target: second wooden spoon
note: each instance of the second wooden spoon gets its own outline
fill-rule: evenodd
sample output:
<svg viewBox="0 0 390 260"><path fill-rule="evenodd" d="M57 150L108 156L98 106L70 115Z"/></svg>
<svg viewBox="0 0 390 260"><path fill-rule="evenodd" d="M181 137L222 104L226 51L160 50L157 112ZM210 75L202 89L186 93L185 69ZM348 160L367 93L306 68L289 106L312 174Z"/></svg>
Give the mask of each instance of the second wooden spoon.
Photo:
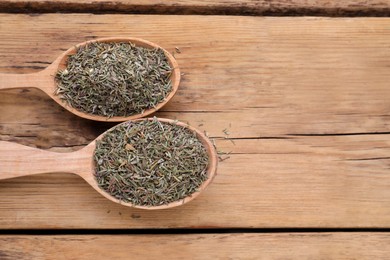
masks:
<svg viewBox="0 0 390 260"><path fill-rule="evenodd" d="M188 128L195 133L206 149L209 157L207 172L208 179L200 186L198 191L183 199L160 206L140 206L118 200L99 187L94 175L95 171L95 167L93 158L96 145L96 141L103 137L105 132L88 145L82 149L74 152L66 153L58 153L41 150L9 142L0 141L0 180L24 176L44 173L67 172L79 175L97 191L111 201L127 206L145 209L164 209L179 206L192 200L196 197L208 186L215 176L218 161L217 154L213 145L207 137L203 133L196 129L183 123L168 119L157 119L162 122L174 123ZM140 119L138 120L153 120L152 119Z"/></svg>

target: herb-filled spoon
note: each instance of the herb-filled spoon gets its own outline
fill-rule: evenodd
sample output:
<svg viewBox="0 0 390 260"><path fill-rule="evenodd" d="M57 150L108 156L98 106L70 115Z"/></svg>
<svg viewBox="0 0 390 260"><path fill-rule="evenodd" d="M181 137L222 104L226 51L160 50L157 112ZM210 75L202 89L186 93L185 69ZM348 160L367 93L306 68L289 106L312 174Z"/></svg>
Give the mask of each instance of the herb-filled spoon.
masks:
<svg viewBox="0 0 390 260"><path fill-rule="evenodd" d="M174 57L168 52L156 44L142 39L120 37L116 38L101 38L81 43L67 50L45 69L36 73L24 74L16 74L0 73L0 89L25 88L39 88L65 109L76 115L90 120L119 122L141 118L155 112L167 103L174 95L178 89L180 78L180 73L178 65ZM64 84L58 80L62 80L69 85L68 93L64 93ZM74 93L77 93L77 104L70 99L75 99ZM108 91L104 95L96 91ZM72 73L67 67L71 66Z"/></svg>
<svg viewBox="0 0 390 260"><path fill-rule="evenodd" d="M126 206L144 209L164 209L179 206L190 201L199 195L210 183L216 175L217 161L217 154L214 146L204 134L195 128L183 123L168 119L147 118L122 123L106 131L85 147L77 151L66 153L52 152L0 140L0 180L43 173L72 173L80 176L97 191L109 200ZM126 142L120 145L124 151L135 149L136 143L128 144L127 139L131 140L132 136L138 138L133 140L145 140L140 146L145 147L149 143L153 143L153 140L148 140L148 133L134 127L143 124L153 125L165 130L167 136L163 137L166 134L158 135L168 140L164 145L176 142L176 150L171 153L178 153L179 158L169 170L181 173L174 176L173 172L165 171L163 175L171 175L173 182L178 181L167 187L167 183L165 194L179 193L187 187L195 184L188 185L196 176L188 176L189 172L184 172L181 164L186 164L190 159L195 164L202 164L196 156L180 155L181 150L187 149L194 153L195 148L194 141L184 136L180 142L175 141L178 137L174 132L170 134L167 130L169 126L176 127L191 134L201 145L207 155L205 167L202 173L205 177L196 189L193 189L191 195L186 195L180 199L166 203L152 206L121 199L117 194L113 194L102 186L97 176L99 168L101 174L108 174L110 170L120 170L122 175L110 176L111 180L106 184L112 185L112 181L123 177L124 163L129 163L130 170L145 163L144 158L138 163L133 164L132 159L122 163L122 158L116 158L117 150L105 155L100 154L105 151L102 147L98 155L98 147L118 139L125 140ZM153 162L151 169L157 169L153 174L143 171L132 173L131 179L127 179L128 182L137 182L141 180L148 185L152 185L151 194L142 193L142 190L149 187L137 187L141 192L129 191L134 196L146 196L153 199L160 192L158 182L163 180L162 172L169 166L169 158L175 156L164 150L164 154L159 161ZM130 129L122 136L117 136L119 129ZM122 180L116 187L122 187L126 182ZM97 168L101 165L109 165L110 169L102 167ZM176 187L182 185L171 193L171 187ZM155 154L153 145L150 153ZM164 162L165 155L169 155L168 159ZM134 151L142 155L144 151ZM149 177L151 181L143 180ZM132 157L128 152L126 156ZM125 191L124 187L121 192Z"/></svg>

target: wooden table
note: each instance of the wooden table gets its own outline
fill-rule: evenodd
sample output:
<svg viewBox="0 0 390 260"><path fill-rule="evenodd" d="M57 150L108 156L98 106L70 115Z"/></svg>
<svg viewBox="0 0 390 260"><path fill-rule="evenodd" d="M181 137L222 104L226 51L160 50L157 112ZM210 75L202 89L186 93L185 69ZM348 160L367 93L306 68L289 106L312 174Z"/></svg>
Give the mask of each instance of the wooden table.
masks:
<svg viewBox="0 0 390 260"><path fill-rule="evenodd" d="M87 1L82 3L78 0L34 1L6 0L0 4L0 73L27 73L42 70L66 49L79 42L99 37L122 36L140 37L156 43L173 53L177 46L182 52L174 54L184 74L177 94L156 116L178 119L208 132L216 141L218 150L231 153L229 158L219 163L218 175L210 187L195 200L183 206L163 211L147 211L124 207L106 200L78 177L67 173L57 174L45 174L0 181L0 259L72 259L154 258L159 257L198 259L228 258L321 259L385 259L390 253L390 18L361 16L389 16L390 1L311 1L296 0L292 1L177 1L168 4L162 1ZM94 122L79 118L64 110L43 93L35 89L0 90L0 139L61 153L80 149L114 124ZM283 17L263 16L269 14L327 15L332 17L287 16ZM359 17L334 17L345 15Z"/></svg>

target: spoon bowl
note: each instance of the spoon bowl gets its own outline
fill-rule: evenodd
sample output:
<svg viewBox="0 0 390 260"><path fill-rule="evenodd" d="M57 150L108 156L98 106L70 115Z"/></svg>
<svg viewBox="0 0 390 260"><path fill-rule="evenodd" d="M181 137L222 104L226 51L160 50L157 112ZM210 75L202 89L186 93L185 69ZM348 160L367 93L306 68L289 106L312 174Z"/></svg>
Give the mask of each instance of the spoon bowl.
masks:
<svg viewBox="0 0 390 260"><path fill-rule="evenodd" d="M151 210L172 208L187 203L195 198L209 185L216 175L217 163L218 162L216 150L210 140L200 131L193 127L181 122L177 122L170 119L158 118L159 122L173 123L187 128L194 132L205 148L207 152L209 159L207 170L207 178L198 189L198 191L183 199L166 204L157 206L145 206L135 205L131 203L122 201L114 197L99 187L95 177L94 153L96 146L96 141L101 139L106 133L116 127L115 126L99 136L93 141L85 147L77 151L68 153L58 153L46 151L9 142L0 141L0 180L43 173L66 172L75 174L81 177L97 191L106 198L114 202L125 206ZM151 118L134 120L132 121L150 120L154 120Z"/></svg>
<svg viewBox="0 0 390 260"><path fill-rule="evenodd" d="M110 38L101 38L83 42L75 46L70 48L62 54L50 65L45 69L37 73L25 74L0 74L0 89L23 88L37 88L43 91L61 106L70 112L80 117L96 121L117 122L132 120L147 116L155 112L164 106L175 94L178 88L180 80L180 69L174 57L166 50L154 43L139 38L114 37ZM69 55L75 54L78 48L94 42L129 42L138 47L142 47L150 49L154 49L158 48L163 50L166 56L172 71L170 78L172 86L172 90L163 102L157 104L156 107L145 110L143 113L136 114L129 116L119 116L109 117L91 114L80 111L72 107L55 94L57 84L55 80L55 76L58 71L65 69Z"/></svg>

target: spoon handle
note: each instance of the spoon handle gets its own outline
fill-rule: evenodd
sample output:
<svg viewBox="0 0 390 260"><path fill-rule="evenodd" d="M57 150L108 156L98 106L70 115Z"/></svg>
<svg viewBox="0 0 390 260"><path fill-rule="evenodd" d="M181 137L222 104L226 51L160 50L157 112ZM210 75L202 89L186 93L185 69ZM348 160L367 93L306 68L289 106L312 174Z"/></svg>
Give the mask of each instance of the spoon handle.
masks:
<svg viewBox="0 0 390 260"><path fill-rule="evenodd" d="M65 153L59 153L42 150L10 142L0 141L0 180L23 176L44 173L63 172L78 173L80 170L80 164L85 163L79 160L84 158L80 155L80 151Z"/></svg>
<svg viewBox="0 0 390 260"><path fill-rule="evenodd" d="M48 88L46 86L50 86L50 82L47 81L51 79L49 78L45 70L36 73L20 74L16 74L0 73L0 90L4 89L23 88L38 88L43 90Z"/></svg>

